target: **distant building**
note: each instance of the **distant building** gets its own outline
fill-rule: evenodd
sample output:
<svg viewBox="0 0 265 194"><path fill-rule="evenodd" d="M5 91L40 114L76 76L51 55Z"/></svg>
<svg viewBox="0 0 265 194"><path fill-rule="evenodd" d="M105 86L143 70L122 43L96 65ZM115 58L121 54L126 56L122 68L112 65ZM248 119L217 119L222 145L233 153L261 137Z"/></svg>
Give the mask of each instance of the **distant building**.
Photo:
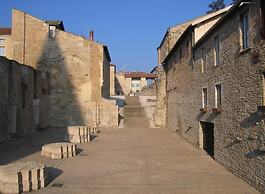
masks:
<svg viewBox="0 0 265 194"><path fill-rule="evenodd" d="M120 72L116 74L115 86L116 94L119 95L133 95L133 94L141 92L142 88L143 88L148 85L147 79L154 80L155 78L155 74L142 72Z"/></svg>
<svg viewBox="0 0 265 194"><path fill-rule="evenodd" d="M10 59L12 58L12 45L11 28L0 28L0 56L6 57Z"/></svg>

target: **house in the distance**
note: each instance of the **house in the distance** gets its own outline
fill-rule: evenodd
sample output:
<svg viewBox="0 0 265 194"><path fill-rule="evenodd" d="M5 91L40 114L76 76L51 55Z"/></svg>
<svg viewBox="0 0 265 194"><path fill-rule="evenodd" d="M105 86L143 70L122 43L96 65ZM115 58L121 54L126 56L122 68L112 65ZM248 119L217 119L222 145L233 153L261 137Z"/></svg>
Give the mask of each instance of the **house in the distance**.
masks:
<svg viewBox="0 0 265 194"><path fill-rule="evenodd" d="M119 95L133 95L140 92L144 87L148 85L148 80L154 80L155 78L155 74L142 72L120 72L116 74L115 85L116 94Z"/></svg>

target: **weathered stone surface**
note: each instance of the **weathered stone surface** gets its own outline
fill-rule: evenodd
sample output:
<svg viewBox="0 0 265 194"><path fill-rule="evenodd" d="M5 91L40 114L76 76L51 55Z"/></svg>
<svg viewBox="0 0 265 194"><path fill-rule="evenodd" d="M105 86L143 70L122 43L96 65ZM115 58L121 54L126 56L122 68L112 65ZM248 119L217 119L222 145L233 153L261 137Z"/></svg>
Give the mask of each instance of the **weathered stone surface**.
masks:
<svg viewBox="0 0 265 194"><path fill-rule="evenodd" d="M76 145L72 143L63 142L59 143L53 143L42 146L41 156L47 157L53 159L59 159L68 158L76 156ZM44 178L44 175L43 177L40 178Z"/></svg>
<svg viewBox="0 0 265 194"><path fill-rule="evenodd" d="M8 141L14 136L22 136L30 134L36 132L37 127L46 127L48 123L44 120L47 116L46 109L48 105L47 98L47 94L42 92L42 90L48 90L48 82L46 73L34 70L33 68L7 59L3 57L0 57L0 127L0 142ZM34 100L38 101L38 108L33 104ZM34 118L37 115L43 119Z"/></svg>
<svg viewBox="0 0 265 194"><path fill-rule="evenodd" d="M2 166L0 166L0 192L10 194L25 192L28 192L33 190L37 190L43 188L48 184L49 178L46 167L46 165L41 163L35 162L26 162L22 163L12 163L8 165Z"/></svg>
<svg viewBox="0 0 265 194"><path fill-rule="evenodd" d="M204 128L205 122L214 126L213 135L214 141L211 145L214 151L213 156L216 161L252 185L261 192L265 192L265 173L264 168L265 162L265 155L260 149L264 143L264 113L260 107L264 105L264 91L265 51L264 46L265 42L260 33L260 29L265 29L261 22L260 13L260 1L256 0L247 5L237 7L231 16L225 20L217 27L198 45L190 51L186 50L186 42L194 38L195 34L187 33L177 45L174 52L170 56L165 64L167 77L167 127L176 132L186 140L197 147L202 148L207 144L205 139L208 130ZM242 49L242 37L239 29L240 23L240 19L244 13L248 13L249 17L249 42L250 48L246 49ZM214 39L219 35L220 45L220 64L215 65L216 53L214 47ZM216 107L216 85L221 84L222 88L221 97L222 103L222 107ZM208 103L206 111L202 111L202 90L207 87L207 99ZM180 55L180 47L182 50L182 58Z"/></svg>
<svg viewBox="0 0 265 194"><path fill-rule="evenodd" d="M90 142L89 127L85 126L69 126L67 129L67 131L65 137L65 141L68 141L74 143L85 143Z"/></svg>
<svg viewBox="0 0 265 194"><path fill-rule="evenodd" d="M97 119L92 116L95 111L91 105L92 102L99 102L103 98L110 98L110 57L107 47L95 41L89 40L83 37L72 34L59 29L55 30L55 37L49 37L49 24L26 13L16 10L12 10L12 38L13 58L18 61L26 64L37 69L49 72L50 85L50 89L47 93L49 100L49 106L47 106L48 115L44 116L40 116L41 121L46 122L53 127L66 127L70 125L88 125L91 121L104 119L115 120L117 116L113 118L109 119L110 115L98 115ZM41 120L45 118L47 120Z"/></svg>

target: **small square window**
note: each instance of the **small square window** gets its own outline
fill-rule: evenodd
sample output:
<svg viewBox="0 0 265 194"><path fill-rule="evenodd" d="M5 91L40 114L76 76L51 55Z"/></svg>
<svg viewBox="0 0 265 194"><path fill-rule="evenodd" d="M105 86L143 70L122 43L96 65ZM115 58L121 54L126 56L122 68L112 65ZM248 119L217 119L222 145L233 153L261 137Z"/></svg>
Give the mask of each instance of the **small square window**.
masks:
<svg viewBox="0 0 265 194"><path fill-rule="evenodd" d="M0 45L4 45L5 43L5 39L4 38L0 38Z"/></svg>
<svg viewBox="0 0 265 194"><path fill-rule="evenodd" d="M6 51L4 46L0 46L0 56L6 56Z"/></svg>
<svg viewBox="0 0 265 194"><path fill-rule="evenodd" d="M51 38L55 38L56 34L56 27L54 26L49 26L49 37Z"/></svg>

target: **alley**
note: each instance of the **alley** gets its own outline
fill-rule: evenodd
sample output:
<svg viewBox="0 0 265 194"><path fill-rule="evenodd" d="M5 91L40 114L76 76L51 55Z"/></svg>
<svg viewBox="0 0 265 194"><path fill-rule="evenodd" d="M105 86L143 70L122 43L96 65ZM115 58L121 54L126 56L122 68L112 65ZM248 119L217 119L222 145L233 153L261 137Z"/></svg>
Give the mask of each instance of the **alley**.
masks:
<svg viewBox="0 0 265 194"><path fill-rule="evenodd" d="M57 141L63 138L64 130L60 129L53 129L55 135L51 139L49 130L24 139L16 143L11 143L0 145L0 160L4 163L19 161L26 161L31 160L45 162L48 166L52 166L51 170L53 181L45 188L37 192L31 193L67 193L71 194L76 193L141 193L145 194L150 193L186 193L190 194L195 193L221 193L239 193L243 194L256 193L252 188L219 165L207 155L188 144L174 133L166 129L134 128L122 128L120 129L103 129L99 135L94 138L92 142L85 144L79 144L80 151L79 155L74 158L63 160L51 160L40 156L40 147L43 143L48 142Z"/></svg>

